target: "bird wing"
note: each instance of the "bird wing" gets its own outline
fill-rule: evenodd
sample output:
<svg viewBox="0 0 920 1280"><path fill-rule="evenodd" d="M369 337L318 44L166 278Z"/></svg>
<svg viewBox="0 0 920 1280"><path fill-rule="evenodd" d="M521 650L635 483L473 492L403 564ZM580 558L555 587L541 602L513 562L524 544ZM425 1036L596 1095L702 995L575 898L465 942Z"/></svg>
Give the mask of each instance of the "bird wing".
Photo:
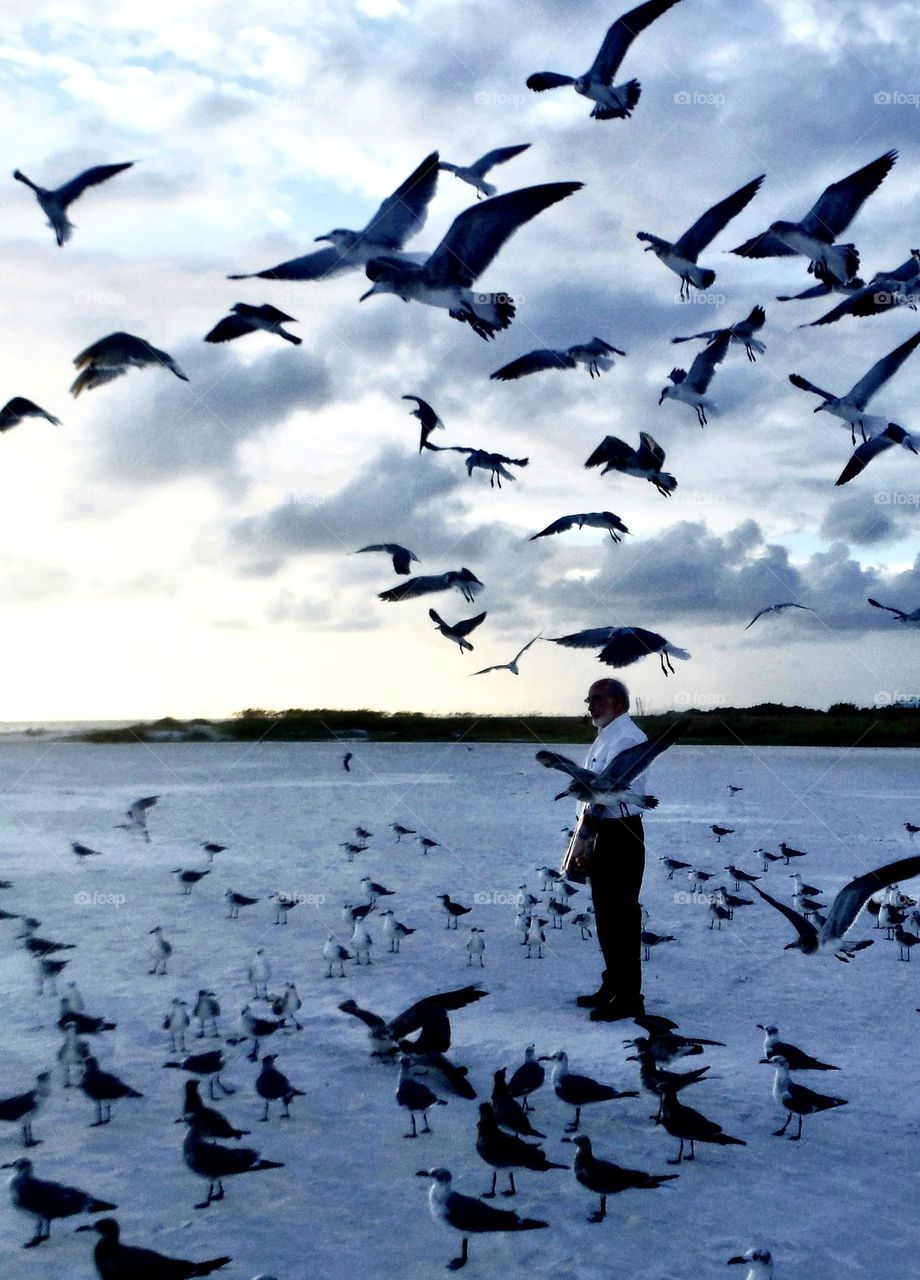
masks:
<svg viewBox="0 0 920 1280"><path fill-rule="evenodd" d="M834 484L841 487L857 476L879 455L894 445L895 441L887 433L882 432L859 445L854 452Z"/></svg>
<svg viewBox="0 0 920 1280"><path fill-rule="evenodd" d="M565 532L582 522L584 517L580 513L571 515L560 517L538 533L532 536L530 540Z"/></svg>
<svg viewBox="0 0 920 1280"><path fill-rule="evenodd" d="M766 317L764 308L758 304L753 307L748 317L739 325L731 326L736 333L743 326L749 334L761 328L765 322Z"/></svg>
<svg viewBox="0 0 920 1280"><path fill-rule="evenodd" d="M469 619L462 620L452 626L450 629L455 635L463 637L469 634L484 621L488 613L484 612Z"/></svg>
<svg viewBox="0 0 920 1280"><path fill-rule="evenodd" d="M612 629L612 633L598 656L600 661L615 668L629 665L643 657L660 652L667 642L663 636L641 628L621 627Z"/></svg>
<svg viewBox="0 0 920 1280"><path fill-rule="evenodd" d="M378 594L380 599L390 602L397 602L446 589L449 584L445 582L444 575L428 575L410 578L388 590Z"/></svg>
<svg viewBox="0 0 920 1280"><path fill-rule="evenodd" d="M793 607L814 612L815 610L808 606L803 606L795 602L783 602L760 610L751 621L744 629L749 629L759 618L767 613Z"/></svg>
<svg viewBox="0 0 920 1280"><path fill-rule="evenodd" d="M535 636L523 646L515 656L513 660L516 663L526 651L542 636L542 632Z"/></svg>
<svg viewBox="0 0 920 1280"><path fill-rule="evenodd" d="M469 166L470 171L482 178L493 166L505 163L517 155L528 149L531 144L520 144L493 149L489 151Z"/></svg>
<svg viewBox="0 0 920 1280"><path fill-rule="evenodd" d="M18 396L9 400L0 413L0 432L16 425L22 417L34 416L43 417L53 425L61 425L59 419L49 413L27 398Z"/></svg>
<svg viewBox="0 0 920 1280"><path fill-rule="evenodd" d="M499 1232L512 1229L519 1223L520 1219L515 1211L495 1208L478 1199L452 1191L446 1203L446 1219L453 1228L464 1233Z"/></svg>
<svg viewBox="0 0 920 1280"><path fill-rule="evenodd" d="M885 606L881 604L873 598L868 598L868 603L873 606L880 609L891 612L899 618L903 618L907 616L905 612L893 607Z"/></svg>
<svg viewBox="0 0 920 1280"><path fill-rule="evenodd" d="M736 255L751 258L797 256L797 251L789 247L772 232L767 231L750 239L730 252Z"/></svg>
<svg viewBox="0 0 920 1280"><path fill-rule="evenodd" d="M423 227L427 217L428 206L435 192L438 174L438 151L429 154L398 188L384 200L363 231L362 236L397 250Z"/></svg>
<svg viewBox="0 0 920 1280"><path fill-rule="evenodd" d="M490 666L472 673L472 675L486 674L498 670L503 670L510 669L510 664L501 664Z"/></svg>
<svg viewBox="0 0 920 1280"><path fill-rule="evenodd" d="M489 993L484 991L478 985L474 984L465 987L423 997L394 1017L387 1025L390 1033L394 1039L401 1039L415 1031L425 1027L436 1014L458 1010L485 997Z"/></svg>
<svg viewBox="0 0 920 1280"><path fill-rule="evenodd" d="M761 186L765 175L760 175L707 210L679 239L674 246L677 252L694 261L698 255L751 200Z"/></svg>
<svg viewBox="0 0 920 1280"><path fill-rule="evenodd" d="M634 451L627 443L614 436L606 436L591 454L584 464L586 468L609 464L615 469L623 466L633 457Z"/></svg>
<svg viewBox="0 0 920 1280"><path fill-rule="evenodd" d="M702 393L707 389L715 370L716 365L722 362L728 349L731 337L730 332L726 330L718 337L696 355L687 374L687 385L697 392Z"/></svg>
<svg viewBox="0 0 920 1280"><path fill-rule="evenodd" d="M880 288L878 284L869 284L853 292L829 311L811 323L810 327L833 323L845 315L863 317L876 314L899 305L894 292ZM807 290L807 294L798 296L820 296Z"/></svg>
<svg viewBox="0 0 920 1280"><path fill-rule="evenodd" d="M418 557L408 549L397 544L390 544L390 551L393 561L394 571L398 574L408 574L410 563L418 560Z"/></svg>
<svg viewBox="0 0 920 1280"><path fill-rule="evenodd" d="M665 460L666 456L664 449L647 433L640 432L640 446L635 455L635 465L644 469L659 471Z"/></svg>
<svg viewBox="0 0 920 1280"><path fill-rule="evenodd" d="M686 342L697 339L706 339L708 340L717 338L725 331L720 329L715 330L704 331L685 336L671 338L672 345Z"/></svg>
<svg viewBox="0 0 920 1280"><path fill-rule="evenodd" d="M493 197L469 208L457 216L440 243L422 268L429 286L454 285L470 287L493 260L505 242L523 225L547 208L577 191L584 184L577 182L556 182L529 187Z"/></svg>
<svg viewBox="0 0 920 1280"><path fill-rule="evenodd" d="M789 380L791 384L800 389L817 395L828 401L835 399L833 394L822 389L798 374L789 374Z"/></svg>
<svg viewBox="0 0 920 1280"><path fill-rule="evenodd" d="M402 399L416 402L417 410L412 411L414 415L418 416L424 428L430 431L439 426L443 426L439 417L431 405L422 398L411 395L403 395Z"/></svg>
<svg viewBox="0 0 920 1280"><path fill-rule="evenodd" d="M800 225L806 234L831 243L845 230L870 194L874 192L893 167L898 155L897 150L891 150L845 178L827 187Z"/></svg>
<svg viewBox="0 0 920 1280"><path fill-rule="evenodd" d="M577 363L569 352L550 349L535 349L501 367L490 375L490 380L513 380L537 372L549 369L575 368Z"/></svg>
<svg viewBox="0 0 920 1280"><path fill-rule="evenodd" d="M219 343L238 338L255 330L257 327L239 315L223 317L206 335L204 341L211 343Z"/></svg>
<svg viewBox="0 0 920 1280"><path fill-rule="evenodd" d="M357 554L368 552L385 552L392 555L392 550L393 544L369 544L354 552Z"/></svg>
<svg viewBox="0 0 920 1280"><path fill-rule="evenodd" d="M817 930L797 911L769 895L756 884L751 883L751 888L755 891L765 900L784 915L794 926L801 940L809 944L817 945L818 937Z"/></svg>
<svg viewBox="0 0 920 1280"><path fill-rule="evenodd" d="M636 37L675 4L679 0L648 0L619 17L607 31L600 49L586 76L591 79L610 85L631 43Z"/></svg>
<svg viewBox="0 0 920 1280"><path fill-rule="evenodd" d="M554 769L564 773L587 786L593 786L596 775L592 772L559 753L543 749L537 752L534 758L544 767Z"/></svg>
<svg viewBox="0 0 920 1280"><path fill-rule="evenodd" d="M83 172L59 188L56 193L64 207L78 199L87 188L101 183L132 166L133 162L95 166Z"/></svg>
<svg viewBox="0 0 920 1280"><path fill-rule="evenodd" d="M846 397L856 408L863 409L878 389L891 378L920 343L920 330L910 338L876 362L860 380L855 384Z"/></svg>
<svg viewBox="0 0 920 1280"><path fill-rule="evenodd" d="M329 246L258 272L230 274L226 278L233 280L254 278L292 280L318 280L337 275L354 268L355 264L335 246Z"/></svg>
<svg viewBox="0 0 920 1280"><path fill-rule="evenodd" d="M688 717L670 724L656 740L644 742L627 748L618 754L597 776L596 786L599 791L608 786L623 787L645 771L655 759L677 741L684 736L692 722Z"/></svg>
<svg viewBox="0 0 920 1280"><path fill-rule="evenodd" d="M820 932L819 941L824 943L842 939L850 929L869 897L876 892L902 880L907 880L920 874L920 854L893 862L852 880L839 892L830 909L827 919Z"/></svg>
<svg viewBox="0 0 920 1280"><path fill-rule="evenodd" d="M349 999L339 1004L340 1010L360 1020L372 1030L382 1030L388 1025L381 1016L360 1007L354 1001Z"/></svg>
<svg viewBox="0 0 920 1280"><path fill-rule="evenodd" d="M547 641L557 643L566 647L577 648L595 648L607 644L618 629L610 627L588 629L562 637L546 637Z"/></svg>
<svg viewBox="0 0 920 1280"><path fill-rule="evenodd" d="M536 92L542 92L549 89L575 84L575 77L555 72L540 72L530 75L526 81L526 86Z"/></svg>

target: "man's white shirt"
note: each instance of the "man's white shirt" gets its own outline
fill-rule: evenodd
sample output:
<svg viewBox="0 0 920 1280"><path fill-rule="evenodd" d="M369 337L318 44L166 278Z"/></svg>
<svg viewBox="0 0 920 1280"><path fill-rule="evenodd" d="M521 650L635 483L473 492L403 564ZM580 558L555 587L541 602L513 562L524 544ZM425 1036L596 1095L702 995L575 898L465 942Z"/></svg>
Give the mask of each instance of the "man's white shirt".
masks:
<svg viewBox="0 0 920 1280"><path fill-rule="evenodd" d="M627 748L648 741L647 737L627 713L616 718L598 732L585 761L585 766L595 773L601 772L617 755ZM591 816L597 818L619 818L623 816L641 816L642 810L630 805L625 806L625 814L619 805L612 807L594 804L587 807ZM643 794L647 791L647 771L634 779L630 786L636 793ZM580 809L579 818L585 810Z"/></svg>

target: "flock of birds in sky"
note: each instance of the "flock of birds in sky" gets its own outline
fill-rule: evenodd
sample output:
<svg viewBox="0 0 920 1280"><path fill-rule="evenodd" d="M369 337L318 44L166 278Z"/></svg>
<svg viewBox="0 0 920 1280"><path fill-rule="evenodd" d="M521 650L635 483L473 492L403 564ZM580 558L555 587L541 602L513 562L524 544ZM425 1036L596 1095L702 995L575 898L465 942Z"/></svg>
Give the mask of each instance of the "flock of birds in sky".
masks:
<svg viewBox="0 0 920 1280"><path fill-rule="evenodd" d="M486 341L509 329L516 314L512 292L480 292L476 284L511 236L583 187L579 181L552 181L501 194L486 177L528 148L521 144L493 149L470 165L449 164L434 151L389 195L362 229L337 228L315 238L325 247L268 268L227 278L315 283L347 273L364 273L370 285L359 301L383 294L442 310ZM611 1195L659 1189L678 1175L629 1169L594 1151L591 1139L579 1132L582 1109L639 1095L571 1071L566 1051L539 1056L532 1044L510 1079L496 1069L491 1100L479 1103L476 1149L492 1173L492 1185L479 1197L455 1190L450 1170L437 1164L418 1172L428 1180L430 1213L462 1240L451 1270L466 1265L471 1235L542 1230L548 1222L491 1206L499 1172L510 1178L503 1196L514 1196L516 1171L550 1172L571 1167L578 1182L599 1200L588 1221L603 1223ZM221 1047L187 1053L185 1035L195 1018L200 1038L219 1038L220 999L203 988L193 1004L173 998L162 1024L174 1056L164 1066L188 1076L181 1095L184 1164L208 1188L198 1210L223 1200L225 1179L283 1166L238 1141L247 1134L201 1098L198 1084L207 1082L211 1101L235 1091L220 1078L233 1061L225 1046L247 1045L259 1069L252 1084L266 1122L275 1103L284 1119L302 1093L262 1048L278 1032L297 1029L301 1002L292 980L273 996L271 964L260 946L248 968L251 995ZM867 282L859 276L859 252L841 237L898 160L889 150L826 188L798 221L774 221L731 251L745 258L800 257L814 281L795 298L835 300L817 326L914 304L920 285L920 252ZM797 934L788 947L849 961L870 942L847 937L868 902L905 961L920 938L920 915L898 884L920 873L920 856L904 858L851 881L828 906L797 873L792 906L763 889L753 873L729 864L735 888L707 887L714 874L665 857L669 877L686 869L694 892L710 894L708 927L719 930L755 900L738 897L742 885L784 916ZM487 997L477 983L427 996L390 1019L345 1000L339 1008L367 1026L373 1057L399 1064L395 1103L410 1116L409 1139L431 1132L427 1112L444 1101L436 1090L476 1099L468 1068L450 1059L451 1014ZM675 1071L674 1064L721 1042L681 1034L672 1020L651 1014L636 1018L642 1032L632 1040L641 1088L657 1105L656 1120L679 1145L669 1164L695 1159L695 1145L744 1146L745 1142L681 1100L683 1090L704 1082L709 1067ZM918 452L910 431L867 407L920 344L920 331L876 361L848 392L837 396L796 373L789 380L850 431L852 454L835 482L845 486L894 446ZM634 39L681 0L647 0L612 23L589 70L578 76L543 70L526 81L536 94L567 86L591 102L594 121L627 120L640 103L639 81L614 82ZM672 369L658 399L686 406L702 428L719 411L711 392L718 368L735 351L752 363L765 354L766 309L758 304L734 324L672 338L703 344L687 368ZM680 282L680 297L711 288L717 273L699 260L733 220L764 198L762 173L711 206L674 240L641 230L636 237ZM115 1024L87 1012L74 982L61 1001L59 1063L69 1088L72 1071L93 1109L95 1127L111 1123L113 1105L143 1095L100 1065L86 1038L111 1031ZM565 796L583 802L654 808L657 797L636 794L631 785L686 729L680 721L656 742L628 749L597 775L553 751L538 752L538 763L567 775ZM599 662L616 669L655 655L665 676L690 654L663 636L638 626L615 625L529 639L511 660L473 673L518 672L520 660L538 640L597 652ZM329 980L371 962L375 917L392 956L416 932L377 902L394 894L366 876L360 882L365 900L342 908L353 934L346 945L330 932L322 955ZM9 1162L11 1203L36 1225L27 1248L47 1241L52 1222L82 1214L111 1214L116 1205L37 1175L30 1157ZM78 1230L96 1232L95 1261L100 1280L183 1280L224 1268L229 1256L194 1264L121 1243L118 1222L107 1215ZM142 368L160 368L189 381L172 356L133 333L114 332L91 343L75 359L74 398ZM764 1059L775 1069L774 1097L801 1139L804 1118L845 1105L846 1100L802 1086L790 1072L838 1070L780 1039L776 1026L764 1025ZM573 334L572 346L522 352L490 374L497 383L581 367L595 381L627 355L606 339ZM551 868L541 868L552 891L546 903L520 887L515 930L528 958L542 959L546 927L561 929L567 916L589 940L594 918L568 901L578 891ZM402 581L379 595L392 604L452 591L471 605L484 585L468 567L410 577L418 555L395 541L378 541L358 550L388 555ZM665 498L678 488L661 446L645 431L636 444L607 435L587 458L585 467L647 481ZM419 454L457 452L469 475L481 470L498 490L530 462L477 446L437 445L429 438L445 425L427 400L406 394L420 425ZM126 173L133 162L96 165L55 190L41 187L17 169L13 176L31 189L62 248L74 232L68 210L88 190ZM442 170L472 187L477 195L428 255L405 247L422 230ZM296 346L303 341L283 327L297 320L270 304L238 302L204 337L219 344L262 330ZM555 1096L572 1111L565 1162L547 1158L529 1100L545 1085L546 1061ZM39 920L0 910L0 920L20 919L23 945L36 964L40 991L54 992L72 946L38 935ZM52 1073L42 1069L31 1090L0 1100L0 1120L20 1125L25 1148L38 1145L31 1128L51 1093ZM529 537L533 542L585 528L605 530L615 545L630 533L620 517L608 510L563 514ZM487 613L450 622L430 608L433 626L464 654ZM21 395L0 409L0 432L31 418L60 419ZM207 843L208 866L174 869L183 896L211 874L222 846ZM758 1247L727 1260L746 1267L748 1280L772 1276L772 1254ZM150 975L166 974L173 947L159 926L150 932ZM146 821L159 797L148 795L132 805L123 826L150 842ZM228 919L245 919L260 899L230 886L223 893ZM466 942L467 965L485 968L485 931L473 925ZM442 894L445 927L456 929L473 908ZM364 850L373 833L360 825L344 844L348 863ZM815 612L806 604L788 600L763 606L749 623L791 609ZM271 894L274 923L284 926L298 901ZM776 855L763 850L762 868L805 855L785 843ZM920 626L920 614L869 600L901 623ZM76 840L71 847L80 865L101 852ZM673 940L643 928L643 951ZM396 840L419 834L395 822ZM733 829L713 824L718 843ZM439 843L422 835L424 855Z"/></svg>

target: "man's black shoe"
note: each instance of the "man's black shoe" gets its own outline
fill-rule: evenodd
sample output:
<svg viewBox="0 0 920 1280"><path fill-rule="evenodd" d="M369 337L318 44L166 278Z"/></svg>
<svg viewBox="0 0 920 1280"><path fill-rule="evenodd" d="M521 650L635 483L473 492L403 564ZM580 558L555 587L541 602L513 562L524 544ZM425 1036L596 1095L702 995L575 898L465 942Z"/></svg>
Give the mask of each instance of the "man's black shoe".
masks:
<svg viewBox="0 0 920 1280"><path fill-rule="evenodd" d="M636 1001L626 1001L615 997L602 1005L593 1008L590 1014L590 1020L596 1022L612 1022L632 1019L637 1015L643 1015L645 1011L644 1002L640 999Z"/></svg>
<svg viewBox="0 0 920 1280"><path fill-rule="evenodd" d="M594 1009L598 1008L610 1002L611 998L611 992L603 986L593 993L578 996L576 1000L576 1004L579 1008Z"/></svg>

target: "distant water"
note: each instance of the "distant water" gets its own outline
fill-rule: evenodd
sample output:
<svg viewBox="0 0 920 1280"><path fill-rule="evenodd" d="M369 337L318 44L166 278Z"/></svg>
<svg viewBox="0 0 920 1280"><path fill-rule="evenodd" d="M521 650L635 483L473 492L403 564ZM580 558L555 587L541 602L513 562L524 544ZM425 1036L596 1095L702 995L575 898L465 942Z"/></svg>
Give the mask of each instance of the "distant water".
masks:
<svg viewBox="0 0 920 1280"><path fill-rule="evenodd" d="M117 728L121 728L139 722L136 718L132 720L49 721L0 721L0 735L33 733L39 736L46 733L51 735L75 733L87 730Z"/></svg>

